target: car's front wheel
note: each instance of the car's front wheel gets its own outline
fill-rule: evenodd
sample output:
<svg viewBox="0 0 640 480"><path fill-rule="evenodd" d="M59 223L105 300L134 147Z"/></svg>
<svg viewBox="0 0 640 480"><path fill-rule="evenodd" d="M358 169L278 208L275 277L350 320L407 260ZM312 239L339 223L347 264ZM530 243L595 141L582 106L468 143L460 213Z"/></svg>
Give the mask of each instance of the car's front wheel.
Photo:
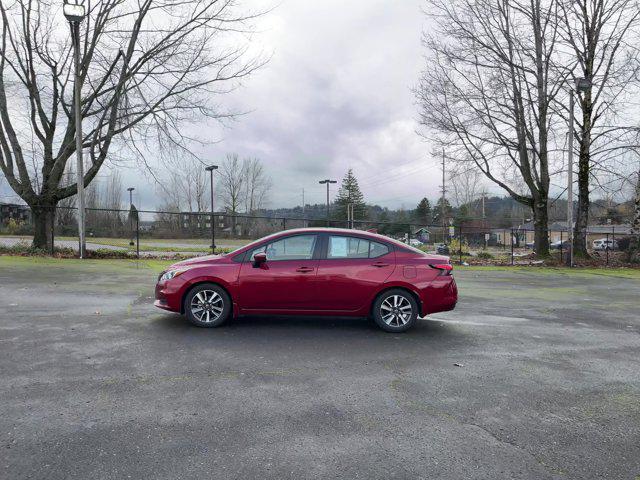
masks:
<svg viewBox="0 0 640 480"><path fill-rule="evenodd" d="M231 313L231 301L229 296L224 289L214 284L200 284L189 291L184 302L184 308L185 314L190 323L200 327L217 327L223 324L229 317Z"/></svg>
<svg viewBox="0 0 640 480"><path fill-rule="evenodd" d="M379 327L388 332L393 332L397 333L406 331L413 326L416 322L418 314L418 305L414 297L407 291L400 289L391 289L378 296L373 306L373 316L374 320Z"/></svg>

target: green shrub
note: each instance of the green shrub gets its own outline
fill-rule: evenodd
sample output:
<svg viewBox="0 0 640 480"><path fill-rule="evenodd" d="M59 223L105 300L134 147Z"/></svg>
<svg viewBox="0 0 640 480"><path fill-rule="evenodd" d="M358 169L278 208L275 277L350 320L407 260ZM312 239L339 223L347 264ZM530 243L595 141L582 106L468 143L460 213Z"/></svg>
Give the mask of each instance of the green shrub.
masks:
<svg viewBox="0 0 640 480"><path fill-rule="evenodd" d="M17 234L20 230L22 225L22 223L13 218L10 218L4 227L3 232L7 234L13 235Z"/></svg>
<svg viewBox="0 0 640 480"><path fill-rule="evenodd" d="M477 253L476 257L479 259L494 259L494 255L486 251L481 251Z"/></svg>
<svg viewBox="0 0 640 480"><path fill-rule="evenodd" d="M51 252L47 249L42 249L34 248L30 243L20 242L10 246L6 246L0 245L0 255L36 256L49 256ZM54 250L54 256L58 256L71 257L75 255L73 249L56 247Z"/></svg>
<svg viewBox="0 0 640 480"><path fill-rule="evenodd" d="M469 255L469 247L467 242L465 240L460 243L460 239L455 238L450 241L449 246L449 255L457 255L461 251L463 255Z"/></svg>

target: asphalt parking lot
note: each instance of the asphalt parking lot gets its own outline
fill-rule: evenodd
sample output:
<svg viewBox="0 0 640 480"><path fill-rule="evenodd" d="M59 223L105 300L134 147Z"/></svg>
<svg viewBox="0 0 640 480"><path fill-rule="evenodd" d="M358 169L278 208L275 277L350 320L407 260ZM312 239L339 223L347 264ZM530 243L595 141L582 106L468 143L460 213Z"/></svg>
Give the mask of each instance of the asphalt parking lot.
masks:
<svg viewBox="0 0 640 480"><path fill-rule="evenodd" d="M151 296L156 274L152 268L134 262L27 260L0 257L0 432L1 438L0 479L201 479L314 479L318 478L407 479L640 479L640 275L623 271L566 273L537 269L464 269L456 272L462 300L456 310L421 321L409 334L386 334L364 319L240 318L220 329L197 329L178 316L153 309Z"/></svg>

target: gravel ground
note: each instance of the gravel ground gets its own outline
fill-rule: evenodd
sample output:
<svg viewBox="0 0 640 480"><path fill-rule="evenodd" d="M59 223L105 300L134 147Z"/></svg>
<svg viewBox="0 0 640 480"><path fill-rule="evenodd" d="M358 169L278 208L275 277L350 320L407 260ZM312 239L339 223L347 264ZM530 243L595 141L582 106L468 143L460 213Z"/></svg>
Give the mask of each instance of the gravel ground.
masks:
<svg viewBox="0 0 640 480"><path fill-rule="evenodd" d="M432 478L445 479L639 479L640 470L640 275L618 272L565 273L539 269L464 269L456 272L461 298L457 310L428 318L407 334L387 334L361 319L240 318L219 329L191 328L182 317L153 309L151 296L156 273L143 263L95 261L39 261L1 257L0 266L0 479L202 479Z"/></svg>

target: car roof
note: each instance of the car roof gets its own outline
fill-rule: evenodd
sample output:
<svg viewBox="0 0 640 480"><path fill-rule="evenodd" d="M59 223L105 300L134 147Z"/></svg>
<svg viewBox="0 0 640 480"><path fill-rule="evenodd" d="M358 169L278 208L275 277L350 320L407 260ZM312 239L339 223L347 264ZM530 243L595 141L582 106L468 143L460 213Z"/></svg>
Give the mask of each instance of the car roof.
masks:
<svg viewBox="0 0 640 480"><path fill-rule="evenodd" d="M280 232L271 236L275 237L280 234L320 233L323 233L345 235L350 236L363 236L371 239L394 244L398 246L407 246L405 244L387 236L365 230L328 227L309 227L305 228L290 229Z"/></svg>
<svg viewBox="0 0 640 480"><path fill-rule="evenodd" d="M274 233L261 238L254 241L237 250L236 252L245 251L250 247L261 243L267 240L274 240L284 236L309 233L320 233L335 234L351 236L361 236L373 240L377 240L381 242L389 243L399 248L411 251L416 249L387 236L363 230L328 227L309 227L303 228L290 229Z"/></svg>

